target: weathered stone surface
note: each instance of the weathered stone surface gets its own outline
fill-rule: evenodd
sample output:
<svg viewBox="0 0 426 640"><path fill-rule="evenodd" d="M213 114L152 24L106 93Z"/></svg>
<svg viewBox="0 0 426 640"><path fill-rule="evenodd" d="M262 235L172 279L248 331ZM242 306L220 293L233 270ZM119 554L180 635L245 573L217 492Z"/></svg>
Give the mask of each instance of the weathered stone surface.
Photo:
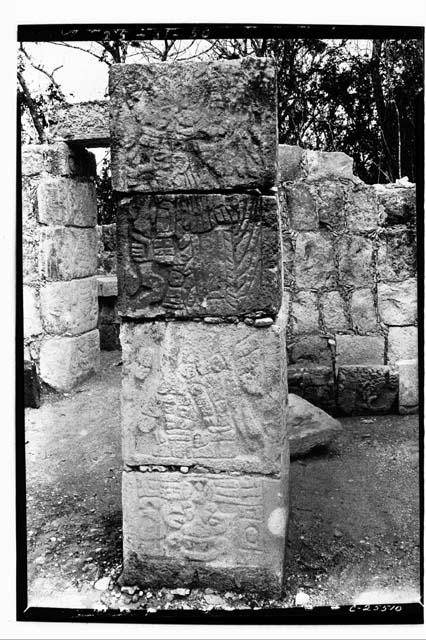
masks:
<svg viewBox="0 0 426 640"><path fill-rule="evenodd" d="M323 152L310 150L306 150L305 160L308 177L315 180L320 179L333 177L340 178L345 178L354 180L353 169L353 159L343 152Z"/></svg>
<svg viewBox="0 0 426 640"><path fill-rule="evenodd" d="M41 180L38 189L38 218L41 223L49 225L60 225L80 227L92 227L96 225L97 209L95 186L93 182L81 181L60 177L48 177Z"/></svg>
<svg viewBox="0 0 426 640"><path fill-rule="evenodd" d="M338 407L346 415L381 414L389 413L394 410L398 395L398 376L392 372L388 366L357 365L339 367L338 374Z"/></svg>
<svg viewBox="0 0 426 640"><path fill-rule="evenodd" d="M288 503L287 488L283 480L257 477L190 473L186 475L170 472L159 473L123 472L123 579L126 584L156 587L208 587L222 590L255 591L271 595L279 595L282 585L285 541L288 517Z"/></svg>
<svg viewBox="0 0 426 640"><path fill-rule="evenodd" d="M332 242L330 234L317 232L306 232L299 233L296 239L295 262L295 269L296 285L297 289L317 289L323 287L331 287L335 285L336 280Z"/></svg>
<svg viewBox="0 0 426 640"><path fill-rule="evenodd" d="M267 187L275 184L277 171L276 82L274 65L271 61L259 58L245 58L241 60L138 65L132 64L113 65L110 70L111 136L112 181L114 190L153 192Z"/></svg>
<svg viewBox="0 0 426 640"><path fill-rule="evenodd" d="M416 259L416 235L414 231L398 227L387 231L380 241L377 261L379 278L383 281L400 281L416 275L417 268Z"/></svg>
<svg viewBox="0 0 426 640"><path fill-rule="evenodd" d="M283 233L282 238L282 262L283 276L284 286L291 288L295 282L294 266L295 262L295 242L294 238L292 238L290 233Z"/></svg>
<svg viewBox="0 0 426 640"><path fill-rule="evenodd" d="M387 360L389 365L395 365L397 361L402 360L404 361L418 358L418 330L416 326L393 327L389 327Z"/></svg>
<svg viewBox="0 0 426 640"><path fill-rule="evenodd" d="M390 184L384 185L380 184L374 186L377 194L378 200L384 211L385 217L384 223L386 227L400 224L415 224L416 220L416 189L414 184L408 187L398 187L394 184Z"/></svg>
<svg viewBox="0 0 426 640"><path fill-rule="evenodd" d="M289 436L290 456L294 457L306 454L315 447L327 445L342 429L340 423L325 412L299 396L289 392L288 398L287 417L287 427Z"/></svg>
<svg viewBox="0 0 426 640"><path fill-rule="evenodd" d="M100 363L99 334L98 329L73 337L56 337L47 339L42 345L40 352L40 375L43 381L55 389L61 391L68 391L74 386L99 370Z"/></svg>
<svg viewBox="0 0 426 640"><path fill-rule="evenodd" d="M383 336L369 336L347 335L336 335L336 361L338 366L349 365L384 365L384 360L385 340Z"/></svg>
<svg viewBox="0 0 426 640"><path fill-rule="evenodd" d="M369 284L373 285L374 279L373 256L373 242L369 239L362 236L352 235L347 234L337 240L336 244L339 258L339 274L340 280L343 285L349 285L355 287L364 287Z"/></svg>
<svg viewBox="0 0 426 640"><path fill-rule="evenodd" d="M313 293L309 291L300 291L295 293L292 302L292 309L291 313L292 321L292 333L296 335L297 334L314 332L319 330L319 315L317 301L317 296Z"/></svg>
<svg viewBox="0 0 426 640"><path fill-rule="evenodd" d="M344 311L344 302L341 294L337 291L331 291L325 293L321 296L322 312L324 323L327 330L331 333L337 331L344 331L350 327Z"/></svg>
<svg viewBox="0 0 426 640"><path fill-rule="evenodd" d="M346 209L347 223L348 229L353 232L364 231L373 231L379 226L379 210L376 192L373 186L365 185L363 183L354 188L348 200Z"/></svg>
<svg viewBox="0 0 426 640"><path fill-rule="evenodd" d="M296 363L300 366L309 366L313 364L331 364L332 357L327 338L317 335L312 335L295 339L294 345L290 349L290 355L289 360L292 364Z"/></svg>
<svg viewBox="0 0 426 640"><path fill-rule="evenodd" d="M238 315L259 311L275 314L280 307L280 280L278 270L280 261L277 202L276 198L239 194L226 195L212 194L203 195L184 194L163 196L139 195L121 200L118 227L119 261L118 268L119 308L123 315L131 317Z"/></svg>
<svg viewBox="0 0 426 640"><path fill-rule="evenodd" d="M44 227L41 231L40 262L40 269L43 276L48 280L68 280L90 276L95 273L97 261L97 237L95 228L88 229L65 227Z"/></svg>
<svg viewBox="0 0 426 640"><path fill-rule="evenodd" d="M323 228L340 231L344 229L346 224L346 217L345 204L348 197L349 188L346 183L334 180L324 180L316 184L316 204L319 224L320 228Z"/></svg>
<svg viewBox="0 0 426 640"><path fill-rule="evenodd" d="M287 205L289 217L289 222L292 229L303 231L316 231L318 228L318 217L316 207L315 191L314 187L306 183L301 182L289 185L284 187L284 193Z"/></svg>
<svg viewBox="0 0 426 640"><path fill-rule="evenodd" d="M40 406L40 385L35 363L28 361L24 361L24 407L39 408Z"/></svg>
<svg viewBox="0 0 426 640"><path fill-rule="evenodd" d="M181 465L188 466L199 464L211 469L269 473L279 471L285 438L284 412L286 387L283 377L285 368L284 327L282 321L278 324L261 330L243 325L214 325L202 323L161 322L137 324L126 322L121 326L121 340L123 351L122 415L124 461L129 465L148 464Z"/></svg>
<svg viewBox="0 0 426 640"><path fill-rule="evenodd" d="M328 366L318 365L311 365L307 368L295 365L288 366L288 391L302 397L314 405L322 408L328 411L334 412L336 406L335 391L335 383L333 370L331 360Z"/></svg>
<svg viewBox="0 0 426 640"><path fill-rule="evenodd" d="M47 173L52 175L80 177L94 177L96 174L96 160L93 154L80 147L72 147L64 142L58 142L51 145L23 145L21 153L21 166L22 176L34 176Z"/></svg>
<svg viewBox="0 0 426 640"><path fill-rule="evenodd" d="M350 311L354 329L360 333L376 332L378 328L375 302L372 290L363 288L353 291L350 304Z"/></svg>
<svg viewBox="0 0 426 640"><path fill-rule="evenodd" d="M109 101L95 101L83 102L61 105L52 117L50 134L53 139L63 139L70 142L79 143L91 147L107 147L110 143L109 120Z"/></svg>
<svg viewBox="0 0 426 640"><path fill-rule="evenodd" d="M303 165L305 152L301 147L291 145L281 144L278 147L278 162L279 182L284 183L290 181L294 181L304 177Z"/></svg>
<svg viewBox="0 0 426 640"><path fill-rule="evenodd" d="M96 328L98 319L98 292L96 276L63 282L48 282L40 291L40 298L44 329L46 333L53 335L65 335L69 336L81 334Z"/></svg>
<svg viewBox="0 0 426 640"><path fill-rule="evenodd" d="M23 284L37 284L39 280L38 266L40 234L40 226L37 220L37 198L36 194L37 190L37 178L31 177L22 177L22 262Z"/></svg>
<svg viewBox="0 0 426 640"><path fill-rule="evenodd" d="M419 397L418 378L418 360L416 359L399 360L397 366L399 377L399 413L403 414L414 413L418 412Z"/></svg>
<svg viewBox="0 0 426 640"><path fill-rule="evenodd" d="M23 306L24 328L24 337L28 337L42 333L42 329L37 299L37 292L33 287L25 286L24 284L23 291Z"/></svg>
<svg viewBox="0 0 426 640"><path fill-rule="evenodd" d="M417 320L417 283L415 278L409 278L403 282L389 283L385 283L379 282L377 287L378 293L378 308L381 320L385 323L391 325L399 325L401 326L414 324Z"/></svg>
<svg viewBox="0 0 426 640"><path fill-rule="evenodd" d="M117 280L117 276L111 275L113 276L96 276L98 285L98 297L117 297L118 293Z"/></svg>

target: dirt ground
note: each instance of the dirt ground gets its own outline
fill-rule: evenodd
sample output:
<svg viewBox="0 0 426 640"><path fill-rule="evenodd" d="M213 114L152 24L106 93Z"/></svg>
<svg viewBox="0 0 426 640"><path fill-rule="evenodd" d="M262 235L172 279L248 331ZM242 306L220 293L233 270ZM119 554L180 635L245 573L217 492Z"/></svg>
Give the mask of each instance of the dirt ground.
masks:
<svg viewBox="0 0 426 640"><path fill-rule="evenodd" d="M418 416L355 417L342 419L343 432L330 448L291 462L291 495L292 507L287 556L285 592L281 601L259 601L249 594L218 594L212 590L168 590L121 593L115 581L121 570L121 467L119 401L121 367L119 352L102 352L102 372L70 393L45 396L41 409L26 409L27 517L28 553L28 606L78 608L141 608L151 611L163 609L225 609L261 607L292 607L303 602L309 606L334 606L358 603L415 602L419 599L419 560L420 552Z"/></svg>

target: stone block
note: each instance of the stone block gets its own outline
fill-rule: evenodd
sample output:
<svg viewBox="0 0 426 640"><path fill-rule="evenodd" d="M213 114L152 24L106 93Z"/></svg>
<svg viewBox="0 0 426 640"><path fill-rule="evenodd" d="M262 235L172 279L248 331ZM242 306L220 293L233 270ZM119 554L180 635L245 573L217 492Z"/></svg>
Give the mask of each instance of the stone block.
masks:
<svg viewBox="0 0 426 640"><path fill-rule="evenodd" d="M282 588L284 553L288 516L288 496L284 480L258 477L191 473L184 475L178 472L148 473L131 471L123 473L123 583L144 587L207 587L225 591L230 590L256 592L271 596L279 596Z"/></svg>
<svg viewBox="0 0 426 640"><path fill-rule="evenodd" d="M304 455L314 448L328 445L331 441L342 429L340 423L329 415L324 411L296 394L289 393L288 399L287 416L287 425L289 436L290 456L293 457Z"/></svg>
<svg viewBox="0 0 426 640"><path fill-rule="evenodd" d="M39 408L40 406L40 385L35 363L28 361L24 361L24 407Z"/></svg>
<svg viewBox="0 0 426 640"><path fill-rule="evenodd" d="M293 334L309 333L319 331L319 316L317 300L317 296L313 293L309 291L300 291L294 294L293 294L291 314L292 320L291 325Z"/></svg>
<svg viewBox="0 0 426 640"><path fill-rule="evenodd" d="M121 201L118 225L118 270L119 310L123 315L136 318L145 317L174 316L178 317L240 315L261 311L269 315L277 312L280 305L281 286L278 267L281 261L278 225L277 199L273 196L265 197L243 194L222 195L218 194L197 195L191 194L153 196L139 194Z"/></svg>
<svg viewBox="0 0 426 640"><path fill-rule="evenodd" d="M305 158L306 170L309 179L313 179L317 180L327 178L344 178L354 180L353 169L353 159L343 152L324 152L309 150L305 150Z"/></svg>
<svg viewBox="0 0 426 640"><path fill-rule="evenodd" d="M97 212L96 194L94 182L78 180L60 177L45 177L40 183L38 189L38 218L41 223L49 225L59 225L81 227L92 227L96 226Z"/></svg>
<svg viewBox="0 0 426 640"><path fill-rule="evenodd" d="M349 327L348 319L345 314L344 300L338 291L332 291L328 292L325 292L321 297L322 314L324 323L327 331L333 333L337 331L346 331Z"/></svg>
<svg viewBox="0 0 426 640"><path fill-rule="evenodd" d="M388 366L370 365L352 365L339 367L338 374L338 405L341 412L347 415L378 414L391 413L395 411L398 394L398 375L392 372Z"/></svg>
<svg viewBox="0 0 426 640"><path fill-rule="evenodd" d="M71 336L81 334L96 328L98 319L98 290L96 276L68 281L48 282L40 290L40 299L43 324L45 332L52 335L66 335Z"/></svg>
<svg viewBox="0 0 426 640"><path fill-rule="evenodd" d="M72 337L56 337L47 339L41 346L40 355L40 375L43 381L58 391L68 391L91 375L99 371L100 363L99 333L97 329L81 335Z"/></svg>
<svg viewBox="0 0 426 640"><path fill-rule="evenodd" d="M33 178L22 178L22 262L23 282L26 284L37 284L39 280L38 266L40 235L40 226L37 221L36 204L37 198L36 194L37 188L37 179Z"/></svg>
<svg viewBox="0 0 426 640"><path fill-rule="evenodd" d="M120 324L99 324L100 342L100 349L106 351L121 350L120 337L119 339L120 329Z"/></svg>
<svg viewBox="0 0 426 640"><path fill-rule="evenodd" d="M284 334L284 327L282 323L260 329L244 325L165 322L135 324L127 322L121 325L121 340L123 352L122 411L123 457L128 466L152 464L189 466L197 464L216 470L271 473L280 470L282 452L285 441L284 409L286 400Z"/></svg>
<svg viewBox="0 0 426 640"><path fill-rule="evenodd" d="M316 195L314 186L302 182L284 186L284 195L286 199L290 227L295 230L304 231L316 231L318 228L318 217L316 209Z"/></svg>
<svg viewBox="0 0 426 640"><path fill-rule="evenodd" d="M346 365L384 365L385 340L383 336L338 335L336 337L336 362L338 367Z"/></svg>
<svg viewBox="0 0 426 640"><path fill-rule="evenodd" d="M318 289L322 287L333 287L336 283L333 249L331 234L316 232L299 233L296 239L295 258L295 267L296 289Z"/></svg>
<svg viewBox="0 0 426 640"><path fill-rule="evenodd" d="M314 405L323 409L329 412L334 412L336 405L336 399L334 374L331 362L327 366L311 364L308 368L295 365L288 366L288 388L289 392L302 397Z"/></svg>
<svg viewBox="0 0 426 640"><path fill-rule="evenodd" d="M416 326L391 327L389 327L388 340L387 363L392 366L393 366L400 360L404 361L418 358L418 330Z"/></svg>
<svg viewBox="0 0 426 640"><path fill-rule="evenodd" d="M70 280L90 276L95 273L97 264L97 234L94 228L89 229L65 227L42 227L41 235L40 258L39 263L41 273L46 280Z"/></svg>
<svg viewBox="0 0 426 640"><path fill-rule="evenodd" d="M90 147L108 147L110 143L109 118L109 102L105 100L103 101L93 101L83 102L61 105L52 116L50 134L53 139L63 139L70 142L77 143Z"/></svg>
<svg viewBox="0 0 426 640"><path fill-rule="evenodd" d="M295 242L294 238L292 238L290 233L282 233L282 259L283 279L285 287L292 288L295 281Z"/></svg>
<svg viewBox="0 0 426 640"><path fill-rule="evenodd" d="M384 224L387 227L395 225L404 224L414 225L416 222L416 190L415 185L408 187L398 187L394 184L383 185L374 185L377 195L379 203L383 209L385 217Z"/></svg>
<svg viewBox="0 0 426 640"><path fill-rule="evenodd" d="M352 232L370 232L375 230L379 225L379 210L376 192L373 186L362 184L356 186L350 194L347 202L346 209L347 227Z"/></svg>
<svg viewBox="0 0 426 640"><path fill-rule="evenodd" d="M35 176L48 173L54 175L78 177L92 177L96 176L96 160L93 154L80 147L75 146L71 146L64 142L58 142L50 145L23 145L21 153L21 170L23 176Z"/></svg>
<svg viewBox="0 0 426 640"><path fill-rule="evenodd" d="M363 333L376 332L378 329L376 306L372 290L363 288L353 291L350 303L350 311L354 329L359 333Z"/></svg>
<svg viewBox="0 0 426 640"><path fill-rule="evenodd" d="M24 285L23 290L23 308L24 330L24 337L30 337L42 333L42 329L40 317L40 312L38 306L37 293L34 288Z"/></svg>
<svg viewBox="0 0 426 640"><path fill-rule="evenodd" d="M401 326L412 325L417 322L417 283L415 278L410 278L402 282L388 283L379 282L377 287L378 293L378 308L380 317L383 322L389 325L397 325Z"/></svg>
<svg viewBox="0 0 426 640"><path fill-rule="evenodd" d="M113 188L118 191L164 192L240 188L261 188L275 185L277 176L276 75L272 61L260 58L244 58L240 60L229 60L141 65L133 64L117 64L110 67L111 139L111 159Z"/></svg>
<svg viewBox="0 0 426 640"><path fill-rule="evenodd" d="M118 293L117 280L117 276L112 275L110 276L96 276L98 285L98 297L117 297Z"/></svg>
<svg viewBox="0 0 426 640"><path fill-rule="evenodd" d="M399 413L403 414L418 413L419 396L418 373L418 363L417 359L398 360L397 365L399 380Z"/></svg>
<svg viewBox="0 0 426 640"><path fill-rule="evenodd" d="M347 234L337 239L336 244L339 266L338 266L340 282L343 286L364 287L369 284L372 286L374 282L373 252L374 248L372 240L361 236Z"/></svg>
<svg viewBox="0 0 426 640"><path fill-rule="evenodd" d="M300 147L291 145L281 144L278 147L278 169L279 177L278 179L281 184L286 182L298 180L304 177L303 163L304 161L305 151Z"/></svg>
<svg viewBox="0 0 426 640"><path fill-rule="evenodd" d="M380 240L377 261L378 274L381 281L401 281L416 275L417 268L416 235L414 231L405 228L395 228L387 231Z"/></svg>
<svg viewBox="0 0 426 640"><path fill-rule="evenodd" d="M317 335L311 335L298 338L290 348L290 353L289 362L301 366L309 366L313 364L319 364L324 365L331 364L332 358L332 353L329 346L327 338Z"/></svg>

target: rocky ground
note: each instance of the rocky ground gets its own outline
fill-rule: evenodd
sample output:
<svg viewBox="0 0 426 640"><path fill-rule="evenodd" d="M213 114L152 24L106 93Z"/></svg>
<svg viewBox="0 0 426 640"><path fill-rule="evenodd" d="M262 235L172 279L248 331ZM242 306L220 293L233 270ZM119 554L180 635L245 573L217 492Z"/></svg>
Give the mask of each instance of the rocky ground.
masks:
<svg viewBox="0 0 426 640"><path fill-rule="evenodd" d="M46 395L40 409L26 409L27 519L28 551L28 586L29 606L77 608L144 609L148 611L186 609L196 610L309 606L334 606L368 602L416 602L419 597L419 558L420 554L418 416L395 416L348 418L342 420L344 430L329 448L291 462L291 489L292 509L287 558L285 592L281 601L262 601L249 594L217 593L212 590L181 590L141 591L132 588L121 591L116 582L121 569L120 424L119 416L120 352L102 352L102 373L69 394Z"/></svg>

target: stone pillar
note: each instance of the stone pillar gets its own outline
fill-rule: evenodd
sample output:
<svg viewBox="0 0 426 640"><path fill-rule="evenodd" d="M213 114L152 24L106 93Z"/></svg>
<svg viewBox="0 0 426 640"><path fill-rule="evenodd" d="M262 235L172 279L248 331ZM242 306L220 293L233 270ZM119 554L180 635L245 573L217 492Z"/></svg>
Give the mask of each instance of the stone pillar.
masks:
<svg viewBox="0 0 426 640"><path fill-rule="evenodd" d="M37 364L42 380L57 390L66 391L99 368L99 337L97 328L97 282L95 276L97 264L96 201L94 180L95 164L93 155L64 143L24 146L22 156L23 208L23 254L24 306L26 357Z"/></svg>
<svg viewBox="0 0 426 640"><path fill-rule="evenodd" d="M123 355L122 399L124 583L155 586L208 586L223 589L246 589L278 596L282 585L285 541L288 516L288 446L285 419L287 389L284 320L281 311L281 240L276 192L277 152L276 92L275 70L269 60L257 60L112 66L110 77L112 166L113 185L118 197L118 285Z"/></svg>

